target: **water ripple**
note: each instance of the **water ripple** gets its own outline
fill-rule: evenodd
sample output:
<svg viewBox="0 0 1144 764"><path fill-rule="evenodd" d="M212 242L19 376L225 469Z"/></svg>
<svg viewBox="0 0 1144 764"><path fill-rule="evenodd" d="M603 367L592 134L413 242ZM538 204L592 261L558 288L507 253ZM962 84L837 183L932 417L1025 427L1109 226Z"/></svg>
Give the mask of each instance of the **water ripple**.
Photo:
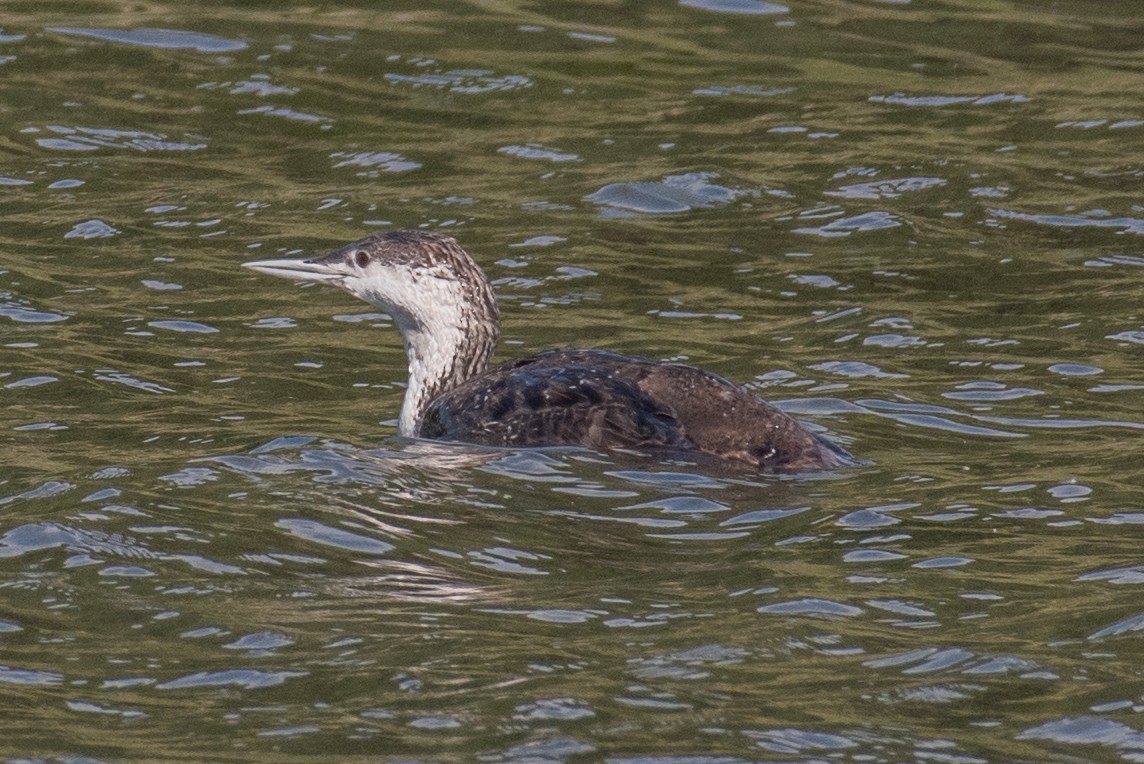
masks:
<svg viewBox="0 0 1144 764"><path fill-rule="evenodd" d="M0 665L0 684L33 685L49 686L62 684L64 679L62 675L52 672L21 669Z"/></svg>
<svg viewBox="0 0 1144 764"><path fill-rule="evenodd" d="M822 617L855 617L864 613L862 608L834 601L818 598L804 598L795 600L759 606L758 612L766 614L793 615L806 615Z"/></svg>
<svg viewBox="0 0 1144 764"><path fill-rule="evenodd" d="M758 194L752 189L737 189L710 182L719 177L715 172L695 172L681 175L666 176L662 181L642 181L608 184L584 199L601 205L609 215L618 216L629 215L633 213L655 215L676 214L696 209L703 209L726 204L741 198Z"/></svg>
<svg viewBox="0 0 1144 764"><path fill-rule="evenodd" d="M394 549L394 545L374 538L338 528L334 528L319 522L302 518L290 518L276 521L275 526L303 539L322 545L333 546L346 551L376 555L386 554Z"/></svg>
<svg viewBox="0 0 1144 764"><path fill-rule="evenodd" d="M48 125L43 129L60 137L37 138L36 143L44 148L62 151L94 151L102 148L127 149L142 152L164 151L168 152L199 151L207 148L207 143L203 142L170 140L165 134L136 130L127 130L111 128L99 128L79 126ZM39 129L33 128L23 132L39 132Z"/></svg>
<svg viewBox="0 0 1144 764"><path fill-rule="evenodd" d="M285 107L277 107L270 104L246 109L241 109L237 113L241 115L248 115L257 114L284 119L290 121L317 125L322 129L330 129L335 122L333 118L301 111Z"/></svg>
<svg viewBox="0 0 1144 764"><path fill-rule="evenodd" d="M891 212L883 210L876 210L848 217L838 218L820 226L806 226L795 228L794 233L811 234L826 238L846 237L852 234L896 228L902 225L901 220Z"/></svg>
<svg viewBox="0 0 1144 764"><path fill-rule="evenodd" d="M759 747L767 751L785 755L796 755L811 756L823 754L832 754L831 758L840 755L842 751L858 747L858 741L850 737L816 730L789 727L760 730L745 730L744 734L754 740Z"/></svg>
<svg viewBox="0 0 1144 764"><path fill-rule="evenodd" d="M183 333L198 333L203 334L218 333L218 329L209 325L187 320L158 320L148 322L148 326L159 329Z"/></svg>
<svg viewBox="0 0 1144 764"><path fill-rule="evenodd" d="M873 181L844 185L835 190L823 192L825 195L851 199L869 199L874 200L896 198L905 193L918 192L946 185L947 181L943 178L933 177L907 177Z"/></svg>
<svg viewBox="0 0 1144 764"><path fill-rule="evenodd" d="M64 236L65 239L77 238L82 239L109 238L120 233L120 231L112 226L101 220L95 219L91 219L79 223L72 227Z"/></svg>
<svg viewBox="0 0 1144 764"><path fill-rule="evenodd" d="M395 152L377 151L352 152L344 151L330 153L330 158L337 160L334 164L334 168L347 167L359 167L368 169L357 172L358 177L378 177L378 171L393 172L406 172L420 168L421 164L407 159Z"/></svg>
<svg viewBox="0 0 1144 764"><path fill-rule="evenodd" d="M678 0L681 6L722 13L737 15L768 15L788 13L790 9L786 6L766 0Z"/></svg>
<svg viewBox="0 0 1144 764"><path fill-rule="evenodd" d="M190 49L206 53L220 53L233 52L245 49L248 45L241 40L229 39L202 33L160 28L146 28L124 29L98 28L48 27L47 31L67 35L88 37L110 42L175 50L182 49Z"/></svg>
<svg viewBox="0 0 1144 764"><path fill-rule="evenodd" d="M1144 219L1129 217L1114 217L1103 211L1077 215L1071 214L1037 214L994 208L990 208L988 213L1003 219L1025 221L1058 228L1108 228L1119 229L1118 233L1144 234Z"/></svg>
<svg viewBox="0 0 1144 764"><path fill-rule="evenodd" d="M738 84L729 86L715 85L699 88L692 91L693 95L718 96L737 96L770 97L787 94L795 91L795 87L776 87L768 88L763 86Z"/></svg>
<svg viewBox="0 0 1144 764"><path fill-rule="evenodd" d="M252 75L249 80L213 82L204 82L197 87L204 90L222 89L233 95L241 95L250 94L265 97L276 95L294 95L300 92L298 88L272 84L269 80L269 75Z"/></svg>
<svg viewBox="0 0 1144 764"><path fill-rule="evenodd" d="M65 314L32 309L25 304L8 299L13 296L8 293L0 292L0 316L21 323L53 323L67 320L71 317Z"/></svg>
<svg viewBox="0 0 1144 764"><path fill-rule="evenodd" d="M545 160L557 163L579 161L580 157L576 154L562 151L558 149L546 147L540 144L531 143L523 145L507 145L497 149L498 153L525 159Z"/></svg>
<svg viewBox="0 0 1144 764"><path fill-rule="evenodd" d="M277 686L285 683L292 678L306 676L308 672L287 670L275 671L268 671L252 669L230 669L214 672L195 672L155 685L159 690L196 689L226 687L235 687L250 690Z"/></svg>
<svg viewBox="0 0 1144 764"><path fill-rule="evenodd" d="M492 70L476 69L456 69L445 71L440 71L415 74L388 73L384 75L385 80L397 84L406 84L415 87L429 87L467 95L477 95L498 92L509 92L532 88L534 84L531 79L522 75L496 75Z"/></svg>
<svg viewBox="0 0 1144 764"><path fill-rule="evenodd" d="M912 107L940 107L965 104L977 106L990 105L1001 103L1026 103L1030 101L1029 97L1018 94L999 93L975 96L957 95L938 95L916 96L899 92L889 95L871 95L868 100L873 103L882 103Z"/></svg>
<svg viewBox="0 0 1144 764"><path fill-rule="evenodd" d="M1091 716L1064 717L1025 729L1016 736L1018 740L1046 740L1063 745L1097 745L1112 749L1117 752L1123 761L1138 761L1144 758L1144 732L1114 719Z"/></svg>

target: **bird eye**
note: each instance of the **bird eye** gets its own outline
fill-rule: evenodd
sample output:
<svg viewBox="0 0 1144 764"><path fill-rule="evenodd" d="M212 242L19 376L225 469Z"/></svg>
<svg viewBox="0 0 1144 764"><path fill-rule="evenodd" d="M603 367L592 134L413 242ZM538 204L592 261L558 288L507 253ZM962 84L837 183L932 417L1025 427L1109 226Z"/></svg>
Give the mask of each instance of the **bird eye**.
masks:
<svg viewBox="0 0 1144 764"><path fill-rule="evenodd" d="M359 250L354 253L354 261L358 267L363 269L370 263L370 256L365 250Z"/></svg>

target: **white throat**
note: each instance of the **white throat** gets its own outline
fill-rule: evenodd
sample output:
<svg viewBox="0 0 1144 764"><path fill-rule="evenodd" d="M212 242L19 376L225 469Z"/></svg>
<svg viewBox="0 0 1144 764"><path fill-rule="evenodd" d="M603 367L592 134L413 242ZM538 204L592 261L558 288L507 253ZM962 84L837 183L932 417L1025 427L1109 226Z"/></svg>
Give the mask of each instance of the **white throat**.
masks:
<svg viewBox="0 0 1144 764"><path fill-rule="evenodd" d="M402 335L408 362L408 380L398 421L398 433L405 437L418 437L423 415L434 399L485 370L497 338L499 320L490 289L487 300L476 300L463 283L454 280L437 278L426 273L413 274L403 273L399 278L386 278L384 290L357 295L384 308L394 320ZM493 312L486 309L491 303Z"/></svg>
<svg viewBox="0 0 1144 764"><path fill-rule="evenodd" d="M440 326L431 331L415 326L407 328L399 324L405 346L408 364L408 379L398 422L398 432L404 437L416 437L419 433L420 422L428 405L439 395L464 381L464 379L454 379L454 369L457 365L459 353L466 343L463 331L453 326ZM484 370L483 360L480 369L475 369L474 374Z"/></svg>

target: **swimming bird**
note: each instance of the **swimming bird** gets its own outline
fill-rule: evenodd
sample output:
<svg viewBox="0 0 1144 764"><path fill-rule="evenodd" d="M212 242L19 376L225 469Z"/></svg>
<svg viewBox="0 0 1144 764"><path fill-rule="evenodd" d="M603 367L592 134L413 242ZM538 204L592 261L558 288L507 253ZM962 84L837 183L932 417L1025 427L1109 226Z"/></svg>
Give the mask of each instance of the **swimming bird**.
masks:
<svg viewBox="0 0 1144 764"><path fill-rule="evenodd" d="M488 363L499 333L500 314L490 282L479 266L454 238L440 233L399 230L379 232L317 258L256 260L242 264L260 273L338 287L388 313L401 333L408 361L408 380L398 421L398 435L497 446L520 447L578 445L594 449L653 449L698 452L768 471L800 471L829 469L855 463L844 449L813 433L748 390L717 375L692 366L592 349L553 350L491 368Z"/></svg>

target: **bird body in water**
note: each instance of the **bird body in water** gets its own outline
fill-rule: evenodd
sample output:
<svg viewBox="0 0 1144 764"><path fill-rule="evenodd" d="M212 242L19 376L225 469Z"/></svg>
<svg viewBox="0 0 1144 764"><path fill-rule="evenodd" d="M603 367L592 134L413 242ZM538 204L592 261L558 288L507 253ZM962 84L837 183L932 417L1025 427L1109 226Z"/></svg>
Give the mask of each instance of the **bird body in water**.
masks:
<svg viewBox="0 0 1144 764"><path fill-rule="evenodd" d="M499 331L500 314L489 280L473 259L451 236L417 231L379 232L319 258L258 260L243 264L256 271L299 281L325 283L342 289L388 312L402 333L409 365L409 377L398 423L399 435L499 446L579 445L595 449L666 449L697 452L771 471L823 470L855 463L847 451L810 431L751 392L719 376L696 367L590 349L555 350L488 368Z"/></svg>

